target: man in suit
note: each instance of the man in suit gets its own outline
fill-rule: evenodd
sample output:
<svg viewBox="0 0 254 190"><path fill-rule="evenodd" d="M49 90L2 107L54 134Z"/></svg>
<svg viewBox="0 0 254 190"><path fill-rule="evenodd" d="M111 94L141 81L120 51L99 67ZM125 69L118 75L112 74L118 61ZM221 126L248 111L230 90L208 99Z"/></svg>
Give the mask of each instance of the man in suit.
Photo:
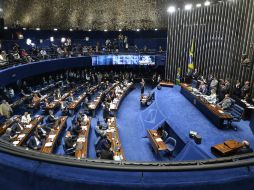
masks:
<svg viewBox="0 0 254 190"><path fill-rule="evenodd" d="M7 101L6 100L2 100L2 103L0 105L0 115L2 115L6 117L8 120L13 112L12 108L11 107Z"/></svg>
<svg viewBox="0 0 254 190"><path fill-rule="evenodd" d="M77 138L76 138L72 135L70 131L67 131L66 135L65 136L64 141L65 149L75 148L76 146L76 142Z"/></svg>
<svg viewBox="0 0 254 190"><path fill-rule="evenodd" d="M216 78L217 77L214 77L211 82L210 85L210 91L215 90L215 93L217 91L218 81Z"/></svg>
<svg viewBox="0 0 254 190"><path fill-rule="evenodd" d="M28 147L31 149L36 150L40 150L42 145L42 143L40 139L37 134L35 134L32 136L31 137L28 142Z"/></svg>
<svg viewBox="0 0 254 190"><path fill-rule="evenodd" d="M226 94L224 99L220 102L218 104L219 108L220 107L222 108L220 109L227 110L232 106L232 102L230 98L229 94Z"/></svg>
<svg viewBox="0 0 254 190"><path fill-rule="evenodd" d="M1 136L1 139L8 142L14 141L12 140L14 139L18 136L17 135L11 128L7 128L6 132Z"/></svg>
<svg viewBox="0 0 254 190"><path fill-rule="evenodd" d="M100 122L101 121L97 121L97 124L95 128L96 134L97 134L102 137L105 136L106 136L107 133L105 129L103 129L103 127Z"/></svg>
<svg viewBox="0 0 254 190"><path fill-rule="evenodd" d="M201 83L198 89L202 94L206 95L207 93L207 85L203 82L205 81L201 81Z"/></svg>
<svg viewBox="0 0 254 190"><path fill-rule="evenodd" d="M20 119L17 117L16 116L15 121L11 128L13 132L17 133L21 132L24 128L22 124L21 123Z"/></svg>
<svg viewBox="0 0 254 190"><path fill-rule="evenodd" d="M49 117L48 115L47 122L49 123L53 123L58 120L58 118L54 116L53 112L51 109L49 112Z"/></svg>
<svg viewBox="0 0 254 190"><path fill-rule="evenodd" d="M114 153L113 152L111 149L111 143L109 139L108 140L107 136L103 136L105 137L102 137L98 143L97 143L95 147L96 151L96 154L98 158L102 159L106 159L113 160Z"/></svg>
<svg viewBox="0 0 254 190"><path fill-rule="evenodd" d="M82 131L81 122L80 120L77 120L71 130L71 134L75 136L78 136L81 131Z"/></svg>
<svg viewBox="0 0 254 190"><path fill-rule="evenodd" d="M247 94L250 92L250 83L251 82L247 81L243 84L245 85L241 88L241 98L244 98L246 95Z"/></svg>
<svg viewBox="0 0 254 190"><path fill-rule="evenodd" d="M46 127L39 125L38 125L35 131L36 136L40 137L38 138L41 139L45 139L49 131Z"/></svg>

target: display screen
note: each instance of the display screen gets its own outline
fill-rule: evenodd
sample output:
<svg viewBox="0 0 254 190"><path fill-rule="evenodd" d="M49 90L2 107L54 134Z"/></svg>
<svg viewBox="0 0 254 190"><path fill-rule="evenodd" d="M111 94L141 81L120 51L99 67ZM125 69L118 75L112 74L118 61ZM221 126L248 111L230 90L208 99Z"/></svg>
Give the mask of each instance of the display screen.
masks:
<svg viewBox="0 0 254 190"><path fill-rule="evenodd" d="M106 65L154 65L156 64L155 57L157 56L153 55L100 55L98 56L93 56L92 59L92 64L93 66Z"/></svg>

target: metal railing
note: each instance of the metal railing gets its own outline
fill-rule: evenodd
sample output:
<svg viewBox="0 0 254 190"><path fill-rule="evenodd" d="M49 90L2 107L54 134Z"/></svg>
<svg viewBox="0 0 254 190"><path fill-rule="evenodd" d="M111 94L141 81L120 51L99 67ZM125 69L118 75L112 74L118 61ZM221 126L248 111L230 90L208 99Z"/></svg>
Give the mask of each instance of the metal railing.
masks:
<svg viewBox="0 0 254 190"><path fill-rule="evenodd" d="M137 162L119 161L115 161L95 159L75 159L77 158L50 154L45 154L31 150L27 150L22 147L16 147L9 143L0 140L0 151L5 153L24 158L56 164L77 167L92 168L97 169L135 171L141 171L139 172L148 171L152 171L156 172L165 171L194 171L215 170L231 168L249 167L254 165L254 153L250 153L241 155L219 158L215 159L201 160L190 161L186 161L156 162Z"/></svg>

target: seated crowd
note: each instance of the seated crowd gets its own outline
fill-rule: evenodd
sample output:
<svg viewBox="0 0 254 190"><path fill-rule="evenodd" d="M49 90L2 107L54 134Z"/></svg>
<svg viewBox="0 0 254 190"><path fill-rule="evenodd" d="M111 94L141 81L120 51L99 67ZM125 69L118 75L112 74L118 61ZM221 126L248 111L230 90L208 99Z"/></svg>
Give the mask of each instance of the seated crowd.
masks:
<svg viewBox="0 0 254 190"><path fill-rule="evenodd" d="M47 146L49 137L54 135L53 131L58 131L59 121L63 116L72 117L72 125L68 127L64 136L64 150L67 155L74 155L76 151L79 147L77 142L83 139L81 134L85 126L90 125L91 108L89 110L89 103L93 101L94 97L101 95L101 103L103 111L103 117L105 124L99 122L95 128L96 133L98 136L97 142L95 147L98 158L113 159L113 154L110 145L112 140L108 137L106 129L109 118L114 117L114 113L111 108L111 104L120 98L129 82L154 75L152 71L146 72L147 76L134 70L129 72L125 71L96 71L91 69L69 70L47 75L41 76L38 79L34 78L22 81L17 81L17 83L12 85L1 87L0 100L2 101L0 105L0 115L3 120L0 121L0 138L15 145L21 145L33 150L43 151L43 147ZM75 101L85 93L86 95L80 102L80 106L72 112L68 106L79 101ZM39 116L43 116L42 120L35 121Z"/></svg>
<svg viewBox="0 0 254 190"><path fill-rule="evenodd" d="M206 95L206 99L211 103L213 104L217 104L219 106L224 110L226 110L230 108L233 103L234 98L235 99L240 99L248 104L254 105L254 97L251 97L250 90L251 89L249 81L246 81L242 84L238 79L235 84L231 85L229 79L217 79L217 77L210 74L206 80L202 75L199 75L197 69L195 69L193 73L189 74L188 73L188 78L191 78L192 87L196 88L201 94Z"/></svg>
<svg viewBox="0 0 254 190"><path fill-rule="evenodd" d="M166 52L162 48L160 45L157 50L151 49L147 49L149 48L145 45L142 49L136 45L131 46L128 41L128 37L121 34L119 34L116 38L112 39L107 38L104 44L100 44L100 42L96 42L96 45L83 45L80 43L72 43L72 40L68 37L65 42L59 45L57 45L52 42L50 46L41 48L35 46L35 45L28 49L21 48L19 44L15 43L11 50L3 49L0 50L0 66L6 66L18 64L23 63L28 63L37 61L41 60L50 59L81 56L97 54L126 52L141 53L146 53L150 52L157 53L162 53Z"/></svg>

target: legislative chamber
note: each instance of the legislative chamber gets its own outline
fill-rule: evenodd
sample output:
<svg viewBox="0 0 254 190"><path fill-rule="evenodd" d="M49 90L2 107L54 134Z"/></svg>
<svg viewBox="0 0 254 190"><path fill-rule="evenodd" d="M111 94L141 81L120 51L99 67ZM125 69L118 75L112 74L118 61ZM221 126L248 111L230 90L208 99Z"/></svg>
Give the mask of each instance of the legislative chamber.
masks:
<svg viewBox="0 0 254 190"><path fill-rule="evenodd" d="M254 21L254 0L161 0L73 1L50 1L0 0L0 176L1 190L43 190L120 189L197 190L201 189L236 190L240 188L246 190L253 190L254 168Z"/></svg>

